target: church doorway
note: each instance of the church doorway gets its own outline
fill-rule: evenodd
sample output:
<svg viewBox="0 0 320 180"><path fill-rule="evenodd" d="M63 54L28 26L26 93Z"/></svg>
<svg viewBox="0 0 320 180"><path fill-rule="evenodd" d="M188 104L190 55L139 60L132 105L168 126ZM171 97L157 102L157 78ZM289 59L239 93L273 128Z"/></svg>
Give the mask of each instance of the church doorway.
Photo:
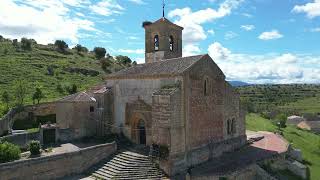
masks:
<svg viewBox="0 0 320 180"><path fill-rule="evenodd" d="M143 120L139 120L138 127L138 132L139 144L141 144L145 145L146 143L146 133L145 124Z"/></svg>

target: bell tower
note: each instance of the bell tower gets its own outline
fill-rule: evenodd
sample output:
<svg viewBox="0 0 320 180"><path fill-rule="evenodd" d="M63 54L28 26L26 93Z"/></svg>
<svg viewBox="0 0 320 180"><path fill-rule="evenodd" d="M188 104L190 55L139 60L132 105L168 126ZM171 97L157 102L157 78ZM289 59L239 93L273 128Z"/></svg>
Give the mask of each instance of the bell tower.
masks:
<svg viewBox="0 0 320 180"><path fill-rule="evenodd" d="M182 32L183 28L171 22L164 17L164 10L163 13L163 17L153 23L149 22L143 22L143 26L145 30L145 57L146 63L150 63L173 58L182 57Z"/></svg>

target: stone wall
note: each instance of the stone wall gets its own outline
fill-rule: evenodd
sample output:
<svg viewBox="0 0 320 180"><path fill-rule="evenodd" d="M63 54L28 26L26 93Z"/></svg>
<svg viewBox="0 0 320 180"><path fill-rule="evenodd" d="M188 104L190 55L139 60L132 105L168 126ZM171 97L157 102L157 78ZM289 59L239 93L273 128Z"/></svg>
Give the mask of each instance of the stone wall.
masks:
<svg viewBox="0 0 320 180"><path fill-rule="evenodd" d="M76 174L82 173L95 164L115 153L117 148L115 141L114 143L106 144L99 145L82 149L78 151L61 154L54 155L25 160L21 160L2 164L0 164L0 177L9 180L22 180L27 179L40 180L55 179Z"/></svg>
<svg viewBox="0 0 320 180"><path fill-rule="evenodd" d="M216 174L211 175L209 174L211 173L202 175L203 174L195 175L187 175L187 180L219 180L223 178L225 178L229 180L277 180L277 179L273 177L264 170L257 165L255 164L254 164L246 167L239 167L239 169L230 173L224 174L223 173L218 175Z"/></svg>
<svg viewBox="0 0 320 180"><path fill-rule="evenodd" d="M24 123L30 123L30 121L36 121L37 117L45 116L55 114L55 110L56 106L55 102L51 102L47 103L40 103L42 104L24 106L22 109L18 108L14 108L9 111L5 116L0 119L0 136L10 131L13 125L16 120L23 121L27 121Z"/></svg>
<svg viewBox="0 0 320 180"><path fill-rule="evenodd" d="M78 101L80 102L57 102L57 108L56 106L57 116L57 123L59 128L63 130L69 129L73 134L70 140L70 141L74 139L80 139L84 137L92 136L96 134L96 125L97 121L96 112L90 112L90 107L94 107L94 111L98 111L96 102ZM65 136L63 137L67 137L69 136ZM64 141L66 140L65 138Z"/></svg>
<svg viewBox="0 0 320 180"><path fill-rule="evenodd" d="M27 148L29 141L36 140L40 141L40 133L38 132L33 133L29 133L25 132L26 133L23 133L11 135L4 136L0 138L2 141L6 141L12 143L21 147L22 148Z"/></svg>
<svg viewBox="0 0 320 180"><path fill-rule="evenodd" d="M126 107L127 103L133 103L139 99L143 101L147 104L151 106L152 102L152 96L153 92L154 92L162 87L167 85L171 85L176 83L176 81L181 80L181 76L176 78L170 78L158 79L160 78L152 79L154 78L146 79L127 79L111 80L107 80L107 87L112 87L113 97L114 102L113 104L114 112L113 117L114 121L113 132L118 134L122 129L124 134L129 138L131 138L131 130L130 132L131 127L125 126L126 116ZM151 119L147 119L146 121L151 121ZM119 128L123 126L125 128Z"/></svg>

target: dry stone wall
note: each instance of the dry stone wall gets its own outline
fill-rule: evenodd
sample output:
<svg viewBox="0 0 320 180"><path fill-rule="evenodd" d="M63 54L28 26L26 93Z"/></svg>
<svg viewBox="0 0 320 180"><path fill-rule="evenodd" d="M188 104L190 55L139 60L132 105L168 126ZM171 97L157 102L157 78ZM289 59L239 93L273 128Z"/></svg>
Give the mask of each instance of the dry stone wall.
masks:
<svg viewBox="0 0 320 180"><path fill-rule="evenodd" d="M78 151L61 154L54 155L25 160L22 160L8 163L0 164L0 177L9 180L22 180L26 179L41 180L57 179L63 177L81 173L83 172L95 164L115 153L117 148L115 141L114 143L106 144L99 145L82 149Z"/></svg>

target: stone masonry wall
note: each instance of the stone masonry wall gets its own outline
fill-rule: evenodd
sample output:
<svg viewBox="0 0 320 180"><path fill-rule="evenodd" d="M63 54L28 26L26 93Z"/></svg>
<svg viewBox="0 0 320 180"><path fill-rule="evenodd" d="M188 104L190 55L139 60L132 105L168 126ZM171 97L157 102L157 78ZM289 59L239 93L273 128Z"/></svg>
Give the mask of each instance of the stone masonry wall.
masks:
<svg viewBox="0 0 320 180"><path fill-rule="evenodd" d="M6 163L0 165L0 177L9 180L21 180L28 179L39 180L56 179L75 174L78 174L83 172L95 164L115 153L117 148L115 141L114 143L106 144L99 145L82 149L78 151L55 155L42 157L37 158Z"/></svg>
<svg viewBox="0 0 320 180"><path fill-rule="evenodd" d="M114 109L113 118L114 119L113 130L114 133L120 133L121 126L125 126L126 118L126 104L135 102L139 99L150 105L152 104L152 96L155 91L159 89L163 86L175 84L179 78L165 78L161 79L157 78L152 78L148 79L127 79L111 80L107 80L107 87L112 87L114 104L113 105ZM125 127L127 128L123 128L123 133L129 138L131 138L131 133L130 128ZM152 121L150 119L145 121Z"/></svg>
<svg viewBox="0 0 320 180"><path fill-rule="evenodd" d="M5 136L0 138L0 140L9 142L19 146L21 148L27 148L29 141L36 140L40 141L40 136L39 132L31 133L29 133L25 132L25 133L10 135Z"/></svg>

